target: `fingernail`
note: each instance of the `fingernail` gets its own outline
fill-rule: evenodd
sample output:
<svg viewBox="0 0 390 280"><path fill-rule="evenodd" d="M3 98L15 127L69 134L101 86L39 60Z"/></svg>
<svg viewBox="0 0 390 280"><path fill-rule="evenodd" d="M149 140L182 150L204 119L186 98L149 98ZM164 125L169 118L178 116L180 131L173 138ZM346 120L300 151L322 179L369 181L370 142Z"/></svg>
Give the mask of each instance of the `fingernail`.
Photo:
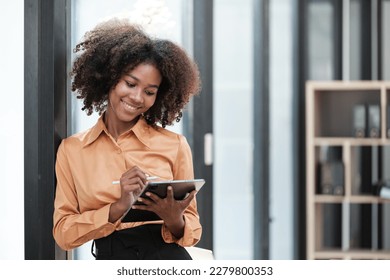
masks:
<svg viewBox="0 0 390 280"><path fill-rule="evenodd" d="M148 192L144 195L150 196L150 193Z"/></svg>
<svg viewBox="0 0 390 280"><path fill-rule="evenodd" d="M142 198L138 198L138 201L142 202Z"/></svg>

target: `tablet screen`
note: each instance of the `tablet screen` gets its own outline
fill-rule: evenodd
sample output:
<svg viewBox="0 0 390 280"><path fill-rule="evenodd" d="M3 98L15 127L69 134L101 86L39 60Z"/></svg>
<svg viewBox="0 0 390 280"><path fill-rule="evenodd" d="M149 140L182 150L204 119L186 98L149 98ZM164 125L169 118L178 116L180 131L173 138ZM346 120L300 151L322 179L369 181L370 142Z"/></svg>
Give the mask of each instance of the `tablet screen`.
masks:
<svg viewBox="0 0 390 280"><path fill-rule="evenodd" d="M196 179L192 180L180 180L164 181L160 181L148 182L147 186L140 196L144 198L147 197L145 194L147 192L153 193L157 195L162 198L165 198L167 195L167 187L172 186L174 194L174 198L177 200L181 200L185 199L190 192L194 190L199 191L205 182L203 179ZM138 201L134 204L141 204Z"/></svg>
<svg viewBox="0 0 390 280"><path fill-rule="evenodd" d="M194 180L183 180L163 181L159 181L149 182L145 189L140 196L143 197L147 197L144 193L149 192L154 193L162 198L166 197L167 193L167 186L173 186L174 195L175 199L180 200L184 199L193 189L199 191L205 183L205 179L196 179ZM152 221L153 220L162 220L159 216L154 213L150 211L135 209L130 209L125 215L122 219L122 222ZM143 204L136 200L135 204Z"/></svg>

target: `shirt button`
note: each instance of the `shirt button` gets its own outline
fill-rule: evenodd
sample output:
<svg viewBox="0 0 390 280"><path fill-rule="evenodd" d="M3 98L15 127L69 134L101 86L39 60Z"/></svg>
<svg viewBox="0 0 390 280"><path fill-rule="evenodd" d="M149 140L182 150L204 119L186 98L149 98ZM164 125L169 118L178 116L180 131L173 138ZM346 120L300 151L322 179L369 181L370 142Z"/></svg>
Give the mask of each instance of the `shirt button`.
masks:
<svg viewBox="0 0 390 280"><path fill-rule="evenodd" d="M122 150L121 152L121 149L118 148L117 151L118 154L121 154Z"/></svg>

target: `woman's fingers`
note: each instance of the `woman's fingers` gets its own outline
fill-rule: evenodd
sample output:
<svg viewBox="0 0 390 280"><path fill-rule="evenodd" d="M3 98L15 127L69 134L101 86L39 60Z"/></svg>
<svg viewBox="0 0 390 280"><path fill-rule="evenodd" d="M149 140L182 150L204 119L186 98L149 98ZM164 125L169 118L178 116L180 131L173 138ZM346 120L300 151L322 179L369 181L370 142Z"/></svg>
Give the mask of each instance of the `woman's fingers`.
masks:
<svg viewBox="0 0 390 280"><path fill-rule="evenodd" d="M137 178L141 180L143 184L146 184L146 174L140 169L136 166L132 168L123 173L120 180L121 185L127 182L125 181L136 178Z"/></svg>
<svg viewBox="0 0 390 280"><path fill-rule="evenodd" d="M137 166L135 166L133 167L122 174L121 179L138 177L139 178L146 183L146 176L145 172L144 172Z"/></svg>
<svg viewBox="0 0 390 280"><path fill-rule="evenodd" d="M132 187L136 186L140 186L142 189L146 184L141 178L137 177L133 177L131 178L121 178L121 180L120 182L122 187L128 186Z"/></svg>
<svg viewBox="0 0 390 280"><path fill-rule="evenodd" d="M182 205L184 208L184 209L188 207L196 195L197 191L196 190L192 190L194 191L190 192L188 196L184 199L180 201Z"/></svg>
<svg viewBox="0 0 390 280"><path fill-rule="evenodd" d="M146 192L144 198L138 198L138 201L142 202L145 205L135 205L134 208L138 209L147 210L155 212L159 212L163 210L171 210L181 212L185 210L189 206L191 202L194 198L197 192L195 190L188 194L186 198L182 200L175 200L173 190L170 185L167 189L167 195L164 199L155 194L150 192Z"/></svg>

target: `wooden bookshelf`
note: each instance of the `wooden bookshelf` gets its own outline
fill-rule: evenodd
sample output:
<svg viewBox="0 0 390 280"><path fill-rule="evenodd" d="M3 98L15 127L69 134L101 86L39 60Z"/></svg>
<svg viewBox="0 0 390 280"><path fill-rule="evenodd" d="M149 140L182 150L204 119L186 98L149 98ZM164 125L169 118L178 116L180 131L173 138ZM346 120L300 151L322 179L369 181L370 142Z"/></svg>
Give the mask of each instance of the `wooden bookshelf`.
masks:
<svg viewBox="0 0 390 280"><path fill-rule="evenodd" d="M390 104L390 82L378 81L330 81L326 82L308 81L306 85L306 207L307 241L307 259L390 259L390 200L381 198L374 193L373 185L379 180L390 179L390 126L388 113ZM370 131L366 122L366 133L363 137L354 130L357 123L354 113L355 108L362 105L379 108L379 114L373 116L380 120L378 127L379 133L376 137L370 136ZM328 162L337 161L342 167L342 192L335 194L335 188L323 187L325 183L323 167ZM365 115L368 119L368 110ZM330 155L334 157L329 159Z"/></svg>

